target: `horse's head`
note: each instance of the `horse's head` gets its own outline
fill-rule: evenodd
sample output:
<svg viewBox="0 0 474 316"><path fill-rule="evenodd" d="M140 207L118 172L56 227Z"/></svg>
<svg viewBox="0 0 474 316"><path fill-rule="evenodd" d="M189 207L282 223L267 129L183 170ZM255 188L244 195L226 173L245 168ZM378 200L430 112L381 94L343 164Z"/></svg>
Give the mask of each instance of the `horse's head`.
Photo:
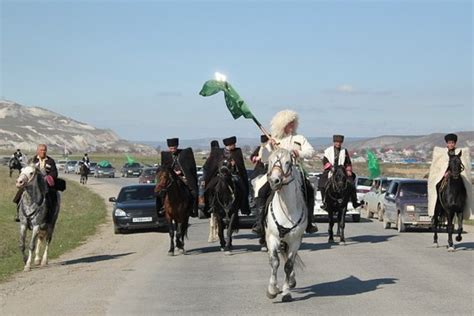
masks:
<svg viewBox="0 0 474 316"><path fill-rule="evenodd" d="M347 181L347 177L346 172L344 166L339 165L335 167L334 172L332 178L337 187L344 187Z"/></svg>
<svg viewBox="0 0 474 316"><path fill-rule="evenodd" d="M464 166L461 159L462 153L462 151L460 151L459 154L452 156L449 161L449 169L451 172L452 177L455 179L459 178L460 174L464 171Z"/></svg>
<svg viewBox="0 0 474 316"><path fill-rule="evenodd" d="M25 187L34 181L36 177L40 172L34 165L29 165L21 169L20 175L18 177L16 181L16 187L19 188L23 188Z"/></svg>
<svg viewBox="0 0 474 316"><path fill-rule="evenodd" d="M291 154L287 149L280 148L270 154L269 161L269 171L267 175L267 179L269 183L272 190L276 191L281 189L283 185L287 184L294 180L292 175L293 167L293 162Z"/></svg>
<svg viewBox="0 0 474 316"><path fill-rule="evenodd" d="M161 170L157 173L156 180L157 185L156 183L155 191L157 192L162 190L166 190L170 185L172 181L174 172L171 168L164 167L159 169Z"/></svg>
<svg viewBox="0 0 474 316"><path fill-rule="evenodd" d="M231 175L232 165L232 160L228 159L225 159L220 163L218 171L219 175L226 177L230 176Z"/></svg>

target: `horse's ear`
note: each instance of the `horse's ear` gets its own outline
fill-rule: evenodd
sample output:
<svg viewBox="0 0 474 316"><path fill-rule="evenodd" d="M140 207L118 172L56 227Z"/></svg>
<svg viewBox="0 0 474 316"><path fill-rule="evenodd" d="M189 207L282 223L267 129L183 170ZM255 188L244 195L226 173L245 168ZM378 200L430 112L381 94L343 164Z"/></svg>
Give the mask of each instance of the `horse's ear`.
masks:
<svg viewBox="0 0 474 316"><path fill-rule="evenodd" d="M461 150L458 155L458 157L461 157L462 155L462 150Z"/></svg>

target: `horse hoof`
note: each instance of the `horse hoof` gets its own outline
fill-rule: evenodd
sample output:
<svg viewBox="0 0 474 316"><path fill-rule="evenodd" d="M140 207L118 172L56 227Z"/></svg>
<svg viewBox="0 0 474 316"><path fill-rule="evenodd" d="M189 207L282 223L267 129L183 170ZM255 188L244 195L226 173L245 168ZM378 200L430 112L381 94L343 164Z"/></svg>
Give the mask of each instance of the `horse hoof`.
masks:
<svg viewBox="0 0 474 316"><path fill-rule="evenodd" d="M35 259L34 263L35 265L39 265L41 262L41 260L39 259Z"/></svg>
<svg viewBox="0 0 474 316"><path fill-rule="evenodd" d="M269 299L273 299L279 294L277 293L273 294L271 293L267 290L266 294Z"/></svg>
<svg viewBox="0 0 474 316"><path fill-rule="evenodd" d="M44 267L48 265L48 261L43 261L45 262L41 262L41 266Z"/></svg>
<svg viewBox="0 0 474 316"><path fill-rule="evenodd" d="M224 252L224 247L221 247L220 250L222 252Z"/></svg>
<svg viewBox="0 0 474 316"><path fill-rule="evenodd" d="M434 248L438 248L439 246L439 244L437 243L433 243L432 246Z"/></svg>
<svg viewBox="0 0 474 316"><path fill-rule="evenodd" d="M32 270L30 269L32 268L28 267L25 266L23 271L26 272L28 272Z"/></svg>
<svg viewBox="0 0 474 316"><path fill-rule="evenodd" d="M169 251L168 254L168 256L174 256L174 252L173 251Z"/></svg>
<svg viewBox="0 0 474 316"><path fill-rule="evenodd" d="M462 236L456 236L455 240L458 242L462 241Z"/></svg>
<svg viewBox="0 0 474 316"><path fill-rule="evenodd" d="M334 239L330 238L329 240L328 238L328 243L334 243Z"/></svg>
<svg viewBox="0 0 474 316"><path fill-rule="evenodd" d="M282 296L282 302L290 302L292 301L292 297L290 293L288 293Z"/></svg>
<svg viewBox="0 0 474 316"><path fill-rule="evenodd" d="M455 248L453 247L448 247L448 252L455 252Z"/></svg>
<svg viewBox="0 0 474 316"><path fill-rule="evenodd" d="M185 253L187 252L183 249L179 248L178 250L178 254L183 255L187 254Z"/></svg>
<svg viewBox="0 0 474 316"><path fill-rule="evenodd" d="M232 255L232 252L230 250L226 250L228 251L225 251L225 255L228 256Z"/></svg>
<svg viewBox="0 0 474 316"><path fill-rule="evenodd" d="M260 250L262 252L268 252L268 248L266 246L262 246Z"/></svg>

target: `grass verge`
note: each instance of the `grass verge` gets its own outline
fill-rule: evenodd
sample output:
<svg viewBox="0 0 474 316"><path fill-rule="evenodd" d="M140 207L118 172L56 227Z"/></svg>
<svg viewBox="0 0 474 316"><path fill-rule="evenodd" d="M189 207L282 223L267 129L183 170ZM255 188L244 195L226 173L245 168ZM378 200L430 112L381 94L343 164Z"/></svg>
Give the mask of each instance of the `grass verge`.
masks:
<svg viewBox="0 0 474 316"><path fill-rule="evenodd" d="M85 241L87 237L95 233L98 225L105 222L106 208L104 200L98 195L72 181L67 181L67 191L62 193L62 203L49 254L50 259L56 258L62 254L76 247ZM16 205L11 202L16 192L15 181L16 172L12 178L8 178L8 168L0 166L0 203L0 230L2 233L2 238L0 238L0 282L5 280L9 276L14 273L22 270L23 266L22 258L18 247L19 243L19 224L13 221ZM30 234L28 234L27 241L29 241Z"/></svg>

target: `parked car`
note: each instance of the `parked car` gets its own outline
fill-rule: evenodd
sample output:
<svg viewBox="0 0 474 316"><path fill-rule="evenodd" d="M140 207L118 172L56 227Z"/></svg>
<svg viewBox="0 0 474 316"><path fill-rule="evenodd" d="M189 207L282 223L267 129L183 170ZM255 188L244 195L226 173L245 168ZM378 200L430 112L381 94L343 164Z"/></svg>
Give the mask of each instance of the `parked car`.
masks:
<svg viewBox="0 0 474 316"><path fill-rule="evenodd" d="M155 229L165 227L167 226L166 220L164 216L158 216L156 209L156 200L154 192L155 185L151 184L140 184L136 185L131 185L122 187L117 198L113 197L109 198L109 201L114 203L112 215L114 224L114 232L117 234L126 230L130 231L138 229Z"/></svg>
<svg viewBox="0 0 474 316"><path fill-rule="evenodd" d="M132 163L125 163L121 170L121 176L124 177L132 177L134 176L139 177L143 169L142 165L136 162Z"/></svg>
<svg viewBox="0 0 474 316"><path fill-rule="evenodd" d="M68 160L64 166L64 173L74 173L75 171L75 167L78 162L77 160Z"/></svg>
<svg viewBox="0 0 474 316"><path fill-rule="evenodd" d="M115 168L110 164L105 164L103 165L97 164L95 168L94 175L95 178L100 178L104 177L113 178L115 177Z"/></svg>
<svg viewBox="0 0 474 316"><path fill-rule="evenodd" d="M138 183L155 183L156 181L156 176L159 168L155 167L150 167L148 168L144 168L138 179Z"/></svg>
<svg viewBox="0 0 474 316"><path fill-rule="evenodd" d="M395 224L398 231L401 232L405 231L407 227L415 226L422 227L431 227L431 216L428 215L427 180L401 179L399 180L393 180L384 196L383 209L384 207L383 218L384 228L390 228L391 224Z"/></svg>
<svg viewBox="0 0 474 316"><path fill-rule="evenodd" d="M371 189L368 193L363 196L364 203L364 207L368 218L373 218L375 214L379 221L383 221L383 203L385 194L391 182L398 178L381 177L383 178L378 178L374 179L373 184Z"/></svg>
<svg viewBox="0 0 474 316"><path fill-rule="evenodd" d="M63 171L68 160L58 160L56 163L57 170L59 171Z"/></svg>
<svg viewBox="0 0 474 316"><path fill-rule="evenodd" d="M359 201L362 200L366 193L367 193L371 190L373 182L373 179L371 179L367 177L360 176L356 176L355 183L356 185L357 197Z"/></svg>

